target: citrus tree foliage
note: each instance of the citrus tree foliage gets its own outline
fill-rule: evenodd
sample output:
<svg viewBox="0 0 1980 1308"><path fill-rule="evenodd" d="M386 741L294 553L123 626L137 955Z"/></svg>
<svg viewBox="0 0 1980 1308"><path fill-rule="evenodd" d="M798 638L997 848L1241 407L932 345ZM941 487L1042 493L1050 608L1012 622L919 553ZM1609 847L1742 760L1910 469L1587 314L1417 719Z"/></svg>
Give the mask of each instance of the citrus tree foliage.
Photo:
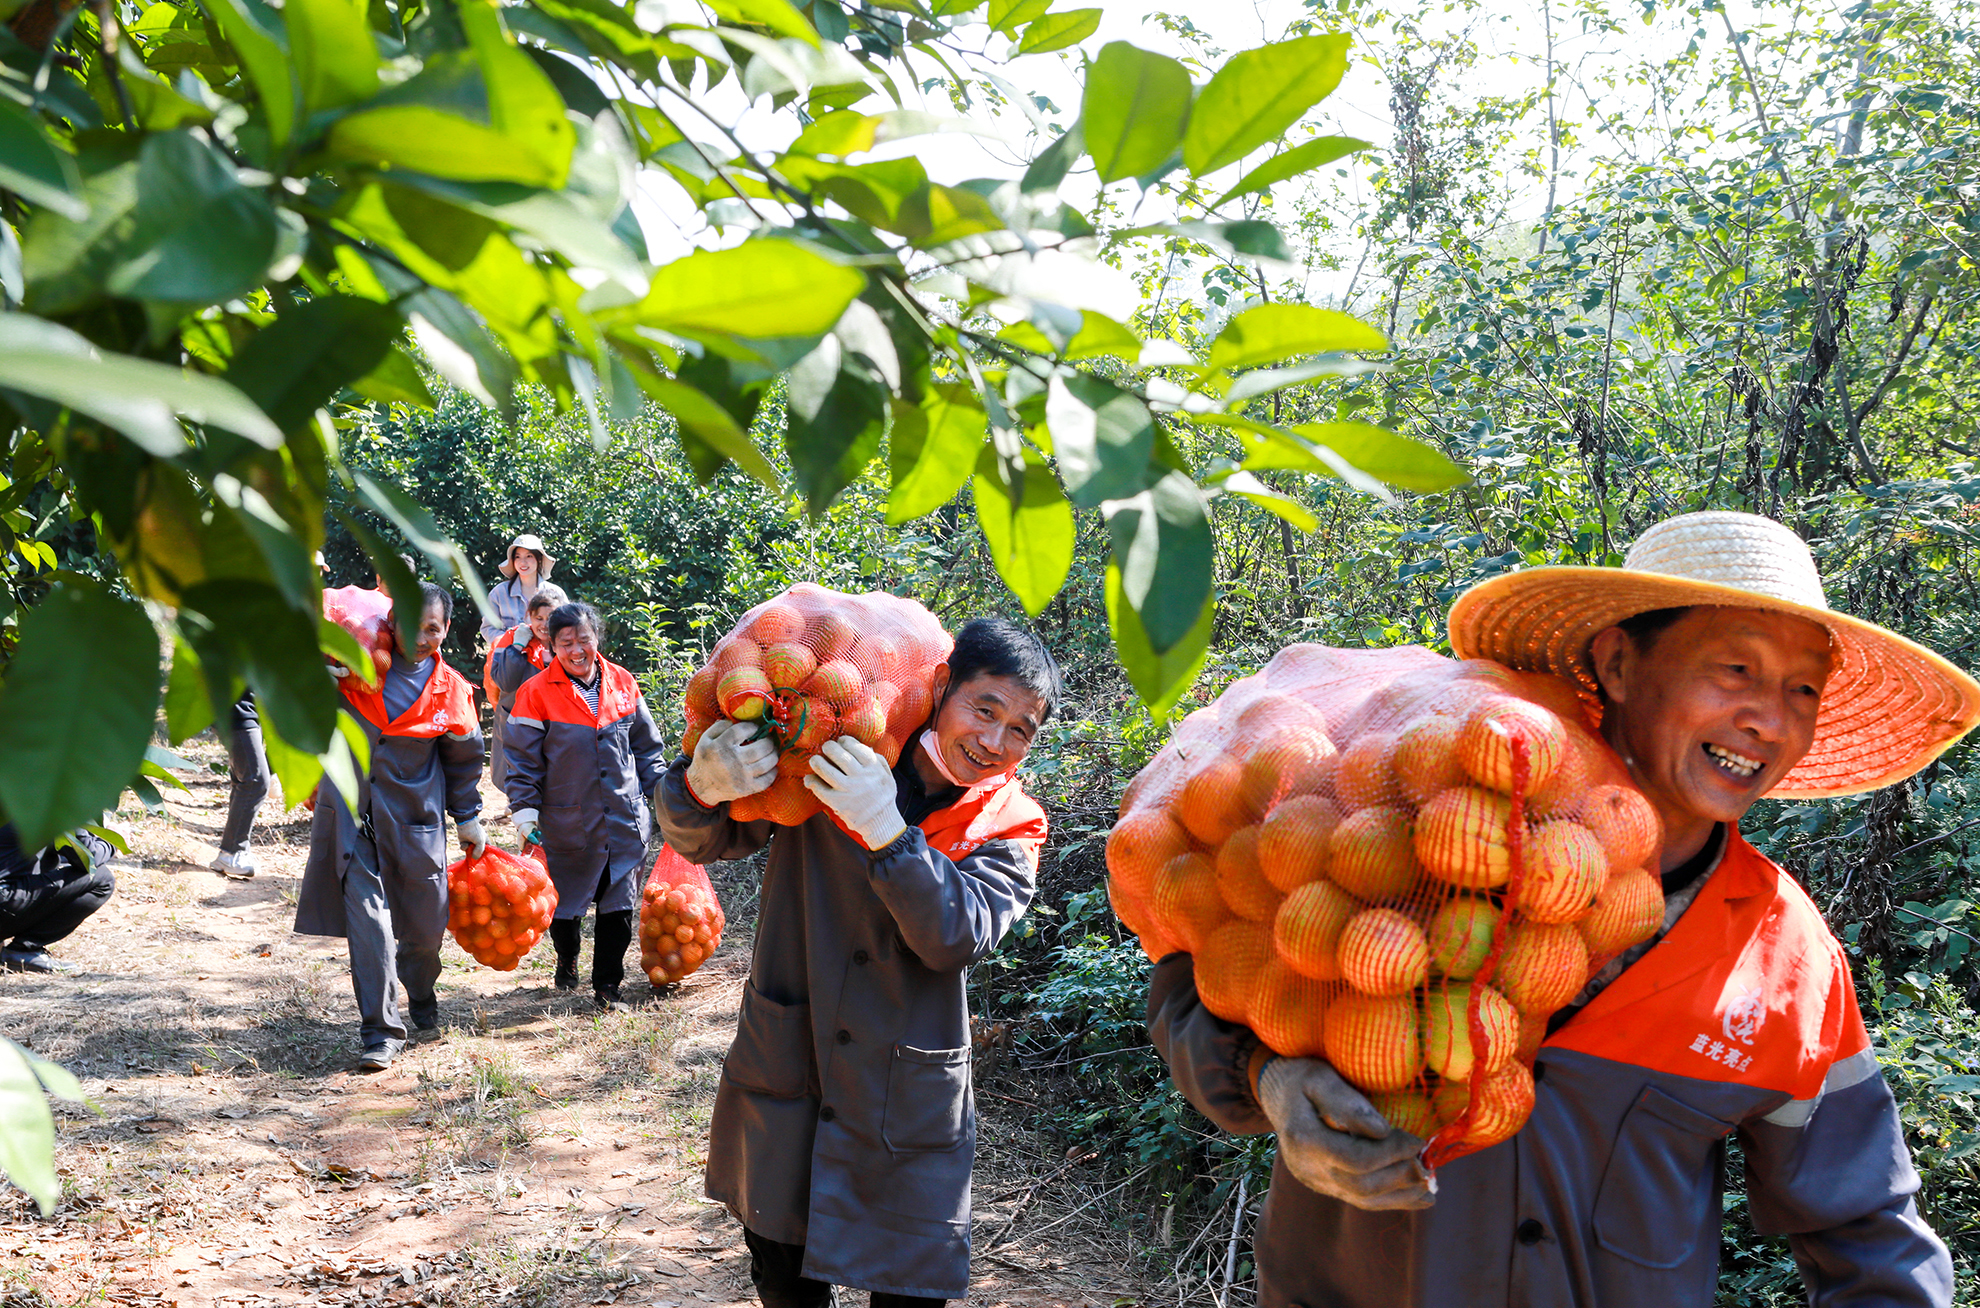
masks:
<svg viewBox="0 0 1980 1308"><path fill-rule="evenodd" d="M1165 708L1200 666L1213 614L1211 500L1235 494L1309 524L1261 472L1449 486L1462 478L1441 454L1360 423L1277 426L1246 411L1280 386L1360 370L1385 338L1349 315L1299 304L1262 304L1232 318L1201 358L1130 332L1097 260L1109 243L1176 234L1162 225L1101 231L1057 193L1075 167L1129 188L1175 173L1248 197L1360 144L1272 148L1343 76L1349 38L1318 32L1233 55L1200 83L1181 62L1117 42L1089 66L1079 121L1040 149L1021 179L937 185L914 158L865 159L874 147L917 134L1000 130L906 108L909 60L1009 87L984 58L958 73L953 28L987 22L1019 55L1067 49L1096 30L1100 11L1030 3L903 0L878 11L821 0L709 0L706 11L609 0L376 0L160 0L149 5L0 0L1 391L13 413L5 498L16 642L0 699L0 806L32 843L95 813L140 769L161 675L139 596L170 618L169 722L175 740L207 723L246 684L258 695L285 793L299 798L324 774L348 787L362 747L339 711L323 654L366 671L354 645L319 618L315 551L328 515L354 531L395 593L413 580L360 509L479 591L465 560L410 496L338 460L338 416L352 403L432 403L418 358L506 418L529 383L595 427L657 404L703 478L729 463L781 490L757 440L781 434L793 489L820 512L887 443L893 520L928 514L966 485L998 570L1028 611L1039 613L1068 574L1078 511L1101 515L1112 545L1106 593L1114 642L1142 697ZM701 211L728 243L653 265L629 203L636 186ZM1285 240L1267 221L1211 215L1186 232L1244 258L1284 256ZM762 101L794 120L786 149L743 150L733 120ZM1178 453L1172 434L1191 427L1235 432L1239 457L1199 468ZM82 554L115 566L65 567L44 531L88 523Z"/></svg>

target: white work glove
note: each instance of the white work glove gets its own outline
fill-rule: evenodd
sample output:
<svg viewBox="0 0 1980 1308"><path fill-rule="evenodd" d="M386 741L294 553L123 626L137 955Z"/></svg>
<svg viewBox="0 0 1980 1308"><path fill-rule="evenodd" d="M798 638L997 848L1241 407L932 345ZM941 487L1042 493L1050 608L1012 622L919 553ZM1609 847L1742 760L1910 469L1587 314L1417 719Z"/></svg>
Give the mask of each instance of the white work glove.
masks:
<svg viewBox="0 0 1980 1308"><path fill-rule="evenodd" d="M896 804L897 787L891 768L883 757L854 737L843 737L827 741L810 763L813 775L803 778L805 786L870 850L879 850L901 835L907 826Z"/></svg>
<svg viewBox="0 0 1980 1308"><path fill-rule="evenodd" d="M463 849L467 850L471 858L478 859L485 853L487 841L482 825L478 818L471 817L464 819L456 819L457 834Z"/></svg>
<svg viewBox="0 0 1980 1308"><path fill-rule="evenodd" d="M340 681L353 675L350 668L340 663L333 663L328 664L329 672L334 678Z"/></svg>
<svg viewBox="0 0 1980 1308"><path fill-rule="evenodd" d="M1421 1209L1431 1206L1435 1196L1418 1158L1424 1140L1390 1126L1367 1100L1326 1062L1315 1059L1273 1058L1258 1075L1259 1099L1277 1134L1279 1154L1295 1178L1307 1188L1368 1211Z"/></svg>
<svg viewBox="0 0 1980 1308"><path fill-rule="evenodd" d="M709 726L699 740L684 779L692 796L707 808L758 793L769 787L776 778L778 750L770 739L750 739L756 725L723 719Z"/></svg>
<svg viewBox="0 0 1980 1308"><path fill-rule="evenodd" d="M510 820L523 843L541 846L542 840L539 824L539 814L537 809L525 808L512 810Z"/></svg>

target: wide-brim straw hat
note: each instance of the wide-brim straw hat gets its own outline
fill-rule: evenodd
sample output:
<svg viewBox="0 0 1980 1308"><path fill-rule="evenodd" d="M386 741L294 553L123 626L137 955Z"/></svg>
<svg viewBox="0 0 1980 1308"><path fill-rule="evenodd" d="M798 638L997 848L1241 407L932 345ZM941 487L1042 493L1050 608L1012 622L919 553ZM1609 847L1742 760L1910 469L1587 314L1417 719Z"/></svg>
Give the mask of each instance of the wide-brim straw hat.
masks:
<svg viewBox="0 0 1980 1308"><path fill-rule="evenodd" d="M514 577L516 571L512 560L516 549L526 549L538 554L540 561L539 578L548 580L557 562L557 558L548 552L540 538L532 534L522 534L513 539L499 568L505 577Z"/></svg>
<svg viewBox="0 0 1980 1308"><path fill-rule="evenodd" d="M1824 691L1811 750L1768 795L1778 799L1807 799L1865 793L1894 783L1924 768L1980 721L1980 683L1934 652L1877 625L1830 610L1810 549L1791 529L1768 518L1738 512L1708 511L1682 515L1650 527L1631 547L1621 568L1545 567L1504 574L1476 585L1458 598L1449 614L1449 638L1458 657L1491 659L1522 671L1551 673L1573 679L1592 702L1597 691L1589 649L1597 633L1639 613L1682 606L1726 606L1794 614L1828 630L1836 664Z"/></svg>

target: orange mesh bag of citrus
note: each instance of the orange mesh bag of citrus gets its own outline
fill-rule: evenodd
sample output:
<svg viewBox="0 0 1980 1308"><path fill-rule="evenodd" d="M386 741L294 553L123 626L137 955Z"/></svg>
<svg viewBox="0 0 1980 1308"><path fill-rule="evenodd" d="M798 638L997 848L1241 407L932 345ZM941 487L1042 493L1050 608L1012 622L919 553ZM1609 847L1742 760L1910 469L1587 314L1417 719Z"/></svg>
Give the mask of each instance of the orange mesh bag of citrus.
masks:
<svg viewBox="0 0 1980 1308"><path fill-rule="evenodd" d="M1569 683L1480 661L1456 662L1421 648L1357 651L1294 644L1180 723L1171 740L1129 786L1108 844L1109 896L1116 913L1153 959L1187 950L1203 1004L1220 1018L1246 1024L1279 1055L1325 1058L1396 1126L1426 1138L1425 1162L1433 1166L1508 1138L1523 1125L1534 1103L1532 1063L1551 1015L1572 1001L1602 964L1658 931L1663 919L1659 819L1594 729L1594 712Z"/></svg>

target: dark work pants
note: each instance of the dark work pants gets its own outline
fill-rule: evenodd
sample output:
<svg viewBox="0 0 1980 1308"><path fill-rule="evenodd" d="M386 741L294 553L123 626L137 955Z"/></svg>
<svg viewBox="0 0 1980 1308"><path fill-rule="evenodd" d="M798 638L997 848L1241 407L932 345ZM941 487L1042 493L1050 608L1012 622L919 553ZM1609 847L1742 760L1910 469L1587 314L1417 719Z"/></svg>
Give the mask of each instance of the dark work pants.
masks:
<svg viewBox="0 0 1980 1308"><path fill-rule="evenodd" d="M440 951L448 918L445 878L380 866L379 853L370 841L361 841L360 855L349 860L343 882L348 947L354 995L360 1012L362 1044L368 1048L408 1038L408 1030L398 1002L397 983L405 985L413 1021L432 1021L437 1013L435 986L441 971Z"/></svg>
<svg viewBox="0 0 1980 1308"><path fill-rule="evenodd" d="M0 882L0 943L12 939L15 948L30 950L64 939L108 901L114 890L114 874L105 863L87 869L73 852L65 850L58 855L43 856L32 869Z"/></svg>
<svg viewBox="0 0 1980 1308"><path fill-rule="evenodd" d="M268 794L270 770L266 758L256 705L251 691L237 701L230 714L230 794L228 816L218 845L222 852L238 854L246 847L259 806Z"/></svg>
<svg viewBox="0 0 1980 1308"><path fill-rule="evenodd" d="M624 977L626 951L632 938L635 913L631 910L597 914L591 984L595 990L619 987ZM550 934L559 960L575 960L581 949L582 917L552 920Z"/></svg>
<svg viewBox="0 0 1980 1308"><path fill-rule="evenodd" d="M805 1249L803 1245L792 1245L770 1240L746 1228L743 1236L751 1257L750 1274L763 1308L826 1308L834 1302L832 1285L801 1275ZM870 1294L871 1308L939 1308L948 1302L944 1299L910 1296L873 1290Z"/></svg>

